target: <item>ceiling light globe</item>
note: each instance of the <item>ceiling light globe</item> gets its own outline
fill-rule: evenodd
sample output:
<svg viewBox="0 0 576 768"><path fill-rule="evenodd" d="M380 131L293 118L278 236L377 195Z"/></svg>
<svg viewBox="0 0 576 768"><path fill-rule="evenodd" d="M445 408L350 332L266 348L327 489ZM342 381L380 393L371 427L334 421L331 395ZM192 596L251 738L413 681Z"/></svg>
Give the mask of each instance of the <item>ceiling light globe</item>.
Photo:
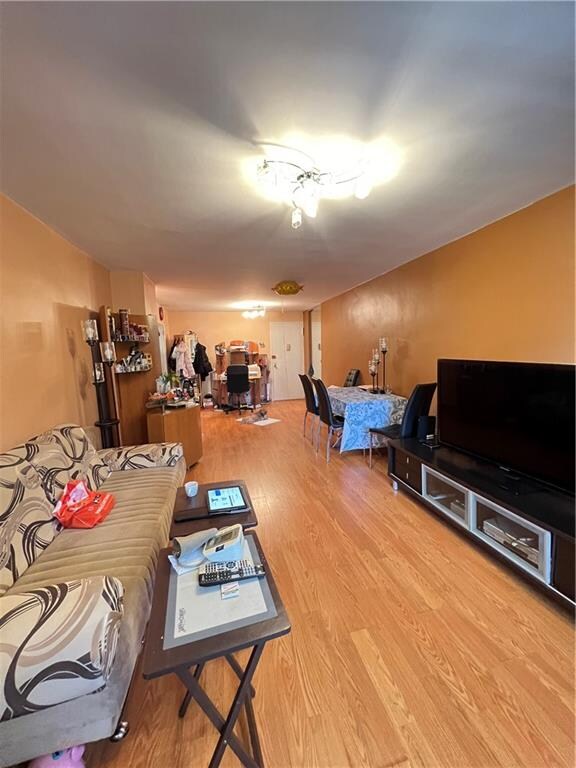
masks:
<svg viewBox="0 0 576 768"><path fill-rule="evenodd" d="M302 222L302 211L298 208L294 208L292 212L291 222L292 228L297 229L301 226Z"/></svg>
<svg viewBox="0 0 576 768"><path fill-rule="evenodd" d="M369 179L365 176L360 176L356 182L354 194L357 199L361 200L366 199L369 195L372 189L372 185Z"/></svg>
<svg viewBox="0 0 576 768"><path fill-rule="evenodd" d="M318 210L318 198L315 196L309 196L302 206L304 211L308 217L312 218L316 218Z"/></svg>

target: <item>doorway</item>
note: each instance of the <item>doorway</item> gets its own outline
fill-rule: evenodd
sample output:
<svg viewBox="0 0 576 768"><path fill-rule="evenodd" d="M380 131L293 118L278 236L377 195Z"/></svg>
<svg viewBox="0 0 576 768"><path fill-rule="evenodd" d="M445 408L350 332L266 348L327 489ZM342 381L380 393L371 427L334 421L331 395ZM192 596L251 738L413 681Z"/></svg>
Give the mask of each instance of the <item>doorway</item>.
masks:
<svg viewBox="0 0 576 768"><path fill-rule="evenodd" d="M278 400L299 399L303 397L302 389L298 374L302 373L304 364L303 357L303 322L270 322L270 363L272 390L272 400Z"/></svg>
<svg viewBox="0 0 576 768"><path fill-rule="evenodd" d="M322 378L322 365L321 342L321 314L320 307L317 307L312 310L311 317L311 362L315 378Z"/></svg>

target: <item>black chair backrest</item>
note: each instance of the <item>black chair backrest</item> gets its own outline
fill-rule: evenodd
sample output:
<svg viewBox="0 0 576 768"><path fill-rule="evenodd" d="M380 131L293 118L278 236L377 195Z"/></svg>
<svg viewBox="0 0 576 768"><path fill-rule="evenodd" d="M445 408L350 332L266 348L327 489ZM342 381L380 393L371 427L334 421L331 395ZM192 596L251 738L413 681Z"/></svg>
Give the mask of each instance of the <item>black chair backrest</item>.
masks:
<svg viewBox="0 0 576 768"><path fill-rule="evenodd" d="M357 386L360 374L360 369L350 369L347 374L343 387L353 387Z"/></svg>
<svg viewBox="0 0 576 768"><path fill-rule="evenodd" d="M428 415L431 403L437 386L435 383L421 384L416 385L411 394L406 406L401 425L400 438L410 438L415 437L417 433L418 419L422 416Z"/></svg>
<svg viewBox="0 0 576 768"><path fill-rule="evenodd" d="M306 410L310 413L317 415L318 413L318 408L314 394L314 391L312 383L309 377L305 374L298 374L301 381L304 392L306 404Z"/></svg>
<svg viewBox="0 0 576 768"><path fill-rule="evenodd" d="M336 422L334 418L328 393L327 389L323 381L319 379L313 378L312 381L316 390L318 402L318 414L321 421L329 426L334 426Z"/></svg>
<svg viewBox="0 0 576 768"><path fill-rule="evenodd" d="M238 394L242 394L248 392L250 389L249 376L249 370L247 365L229 365L226 370L227 378L227 388L229 393Z"/></svg>

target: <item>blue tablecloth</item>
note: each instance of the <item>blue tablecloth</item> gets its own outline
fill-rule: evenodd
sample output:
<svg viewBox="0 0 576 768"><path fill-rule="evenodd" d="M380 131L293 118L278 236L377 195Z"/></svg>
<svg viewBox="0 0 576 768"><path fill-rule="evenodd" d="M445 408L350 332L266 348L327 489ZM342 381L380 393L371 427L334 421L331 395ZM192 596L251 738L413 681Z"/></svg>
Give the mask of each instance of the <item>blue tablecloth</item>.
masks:
<svg viewBox="0 0 576 768"><path fill-rule="evenodd" d="M344 426L340 448L341 452L369 447L369 436L368 429L372 427L382 427L402 421L407 398L392 394L373 394L357 387L329 387L328 392L333 412L344 418ZM383 439L375 440L375 444L383 443Z"/></svg>

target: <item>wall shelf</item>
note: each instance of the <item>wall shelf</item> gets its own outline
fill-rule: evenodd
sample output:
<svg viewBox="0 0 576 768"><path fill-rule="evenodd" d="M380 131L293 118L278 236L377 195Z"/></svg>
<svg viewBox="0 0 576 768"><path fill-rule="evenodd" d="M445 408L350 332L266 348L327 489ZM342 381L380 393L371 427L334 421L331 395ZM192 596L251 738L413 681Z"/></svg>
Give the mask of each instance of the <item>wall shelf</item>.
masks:
<svg viewBox="0 0 576 768"><path fill-rule="evenodd" d="M113 341L117 346L117 363L129 355L129 346L150 344L146 348L144 366L135 370L119 371L114 365L111 369L111 386L117 415L120 421L119 430L121 445L131 445L148 443L146 412L145 405L150 393L155 391L157 378L161 373L161 355L157 321L154 315L129 314L129 323L138 328L130 329L131 333L121 334L119 313L113 313L109 307L102 307L100 313L101 338L105 341Z"/></svg>
<svg viewBox="0 0 576 768"><path fill-rule="evenodd" d="M152 366L149 366L149 367L132 370L115 370L115 373L118 375L134 374L141 373L146 373L152 370Z"/></svg>
<svg viewBox="0 0 576 768"><path fill-rule="evenodd" d="M144 337L128 337L122 336L124 337L117 337L112 339L115 344L119 343L146 344L150 343L150 336Z"/></svg>

